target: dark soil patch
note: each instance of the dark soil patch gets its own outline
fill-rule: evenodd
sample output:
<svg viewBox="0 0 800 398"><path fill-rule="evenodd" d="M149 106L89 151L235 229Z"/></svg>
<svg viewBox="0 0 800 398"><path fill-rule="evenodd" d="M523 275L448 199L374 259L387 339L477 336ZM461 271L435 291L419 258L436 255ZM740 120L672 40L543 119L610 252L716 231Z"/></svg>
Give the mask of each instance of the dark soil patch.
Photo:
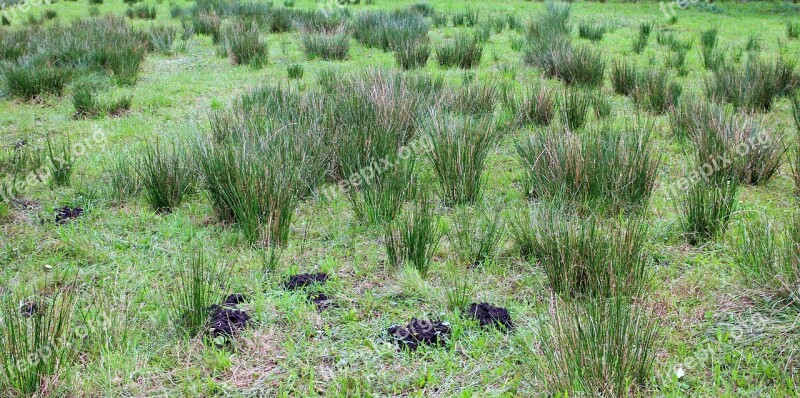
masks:
<svg viewBox="0 0 800 398"><path fill-rule="evenodd" d="M493 326L507 330L513 328L513 323L507 309L487 303L472 303L468 310L468 314L479 322L482 327L488 327Z"/></svg>
<svg viewBox="0 0 800 398"><path fill-rule="evenodd" d="M25 303L21 306L20 311L21 315L26 318L28 318L32 317L38 313L40 309L38 303L37 303L33 301Z"/></svg>
<svg viewBox="0 0 800 398"><path fill-rule="evenodd" d="M55 221L58 224L64 224L83 215L84 213L84 209L80 207L72 207L66 206L56 210L56 214Z"/></svg>
<svg viewBox="0 0 800 398"><path fill-rule="evenodd" d="M207 328L208 335L215 340L220 337L227 339L232 338L247 327L251 317L246 311L236 308L236 306L247 301L246 295L238 294L232 294L220 305L215 305L210 308L210 316Z"/></svg>
<svg viewBox="0 0 800 398"><path fill-rule="evenodd" d="M240 294L236 293L238 294L232 294L227 297L223 305L232 306L234 306L247 302L248 300L247 296Z"/></svg>
<svg viewBox="0 0 800 398"><path fill-rule="evenodd" d="M316 293L309 295L309 300L314 303L318 311L320 311L336 307L336 304L332 298L323 293Z"/></svg>
<svg viewBox="0 0 800 398"><path fill-rule="evenodd" d="M449 337L452 331L449 325L440 321L419 320L416 318L412 318L408 325L404 326L400 325L391 326L388 330L390 337L396 341L400 349L416 350L420 344L435 346L439 346L443 345Z"/></svg>
<svg viewBox="0 0 800 398"><path fill-rule="evenodd" d="M325 273L316 273L312 274L301 274L295 275L290 277L285 284L285 288L290 291L294 290L298 290L316 284L324 284L329 279L329 275Z"/></svg>

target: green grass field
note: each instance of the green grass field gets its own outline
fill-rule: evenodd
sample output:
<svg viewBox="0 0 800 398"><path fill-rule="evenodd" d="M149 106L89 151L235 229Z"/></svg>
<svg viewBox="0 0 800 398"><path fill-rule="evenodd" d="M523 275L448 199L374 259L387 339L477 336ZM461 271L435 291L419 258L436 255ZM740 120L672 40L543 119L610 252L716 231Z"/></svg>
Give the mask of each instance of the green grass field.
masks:
<svg viewBox="0 0 800 398"><path fill-rule="evenodd" d="M786 150L775 173L756 184L743 182L726 230L701 244L686 238L683 178L695 169L697 141L677 137L667 112L649 111L613 90L612 64L625 61L644 71L661 70L673 52L662 41L668 35L691 42L681 73L667 68L668 77L682 87L681 101L694 96L709 104L705 89L715 72L704 67L700 33L716 27L717 47L733 70L744 70L749 59L784 59L799 73L792 60L800 59L800 40L787 36L787 24L799 23L800 7L786 2L717 2L674 9L674 20L655 1L629 3L572 2L568 36L574 46L596 48L607 64L595 96L609 100L611 115L602 119L590 111L579 136L591 136L603 124L627 131L650 125L649 146L656 165L651 190L638 210L579 209L576 218L593 219L604 225L631 218L646 226L640 252L611 253L599 260L600 274L635 257L647 269L632 292L610 293L642 317L627 330L598 331L589 345L564 346L569 320L590 318L603 298L577 297L576 290L557 291L544 265L560 260L580 266L555 236L543 237L528 256L513 232L522 218L526 229L529 209L542 210L544 198L530 199L524 189L530 181L516 145L550 128L512 122L516 113L496 94L491 124L498 134L486 153L483 189L476 202L458 205L438 187L442 175L432 158L418 154L413 176L418 195L401 200L403 221L423 196L430 199L433 232L419 239L428 243L443 235L432 253L421 253L429 262L428 273L390 260L386 248L388 222L362 222L345 192L334 190L347 168L328 169L317 195L298 195L286 240L260 234L255 244L237 223L221 219L202 182L173 211L154 211L145 191L119 198L109 173L120 157L136 161L156 143L180 142L190 148L210 129L210 118L261 85L277 85L317 96L336 96L322 88L318 77L334 69L339 77L373 68L398 69L393 53L367 47L353 37L345 60L312 59L303 50L299 29L276 33L257 27L269 51L264 66L234 65L207 34L176 39L171 56L148 50L134 85L115 84L100 70L80 76L97 84L101 98L132 97L130 109L119 114L77 118L72 96L78 89L78 76L67 83L61 95L48 94L25 100L12 94L7 78L10 60L2 55L0 114L0 178L10 178L11 158L16 146L47 148L47 142L69 139L74 160L70 184L34 180L13 196L0 198L0 293L4 298L0 338L0 396L26 396L8 377L19 363L11 354L13 318L25 325L42 314L19 318L19 307L32 300L67 310L65 341L43 345L68 350L56 370L34 372L39 396L120 396L443 397L607 395L701 397L797 396L800 370L800 273L758 279L739 265L766 251L767 238L745 228L761 216L789 229L796 211L795 173L797 137L790 92L777 95L769 111L754 112L775 135L783 134ZM471 70L439 67L435 50L449 39L481 28L449 25L429 28L432 54L424 67L407 73L443 77L445 95L468 82L493 82L503 90L519 90L541 80L560 103L566 84L525 61L525 47L532 46L526 26L545 12L545 3L517 0L478 1L428 0L439 16L474 10L482 22L513 16L521 23L517 29L489 29L480 64ZM208 284L220 296L242 292L251 322L227 344L183 332L175 301L181 290L181 271L200 252L220 273ZM171 8L190 10L195 2L155 3L156 20L124 18L128 5L119 0L93 4L60 0L54 4L5 7L10 25L0 29L0 41L36 22L45 30L80 19L115 14L137 29L166 24L182 32L181 19L191 20L190 11L171 18ZM480 265L465 260L455 232L463 211L497 217L504 224L498 245ZM421 346L414 352L399 350L386 329L414 318L445 320L453 331L442 346ZM510 330L483 328L462 309L453 307L447 293L460 285L467 291L464 304L486 302L507 308L515 326ZM417 1L384 0L339 6L299 0L291 8L349 13L351 23L364 11L407 9ZM287 291L283 285L291 275L318 272L331 276L321 289L335 305L320 311L303 291ZM413 113L418 137L453 130L453 124L436 131L428 117L446 111L432 100ZM613 372L641 358L619 348L643 347L655 365L640 375ZM579 38L579 26L590 21L606 26L601 41ZM583 256L592 257L618 242L616 235L597 230L610 244L598 238ZM57 209L66 206L83 208L83 216L63 224L54 222ZM642 52L633 51L642 23L654 23ZM630 335L654 325L655 340L646 345ZM587 203L557 198L560 214ZM290 80L287 67L302 65L303 77ZM183 173L201 173L194 153ZM269 158L267 169L287 167L291 161ZM610 166L598 179L625 178ZM747 111L726 105L725 109L744 118ZM590 174L604 166L598 162L581 171ZM568 350L576 350L584 361L571 361ZM789 264L797 258L776 256L774 261ZM329 139L318 150L341 145ZM459 100L467 103L478 96L474 92ZM796 242L778 237L775 246ZM617 319L604 312L594 320ZM558 109L552 126L562 124ZM458 177L464 171L442 168ZM38 21L50 10L52 20ZM624 186L609 195L619 198ZM564 376L575 385L564 388ZM622 388L611 387L622 376Z"/></svg>

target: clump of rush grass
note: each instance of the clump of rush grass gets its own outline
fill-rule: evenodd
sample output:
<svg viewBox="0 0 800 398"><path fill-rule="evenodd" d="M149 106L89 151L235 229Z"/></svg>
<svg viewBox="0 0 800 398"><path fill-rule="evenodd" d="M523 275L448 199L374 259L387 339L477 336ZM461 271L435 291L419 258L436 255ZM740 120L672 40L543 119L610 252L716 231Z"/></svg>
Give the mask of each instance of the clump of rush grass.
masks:
<svg viewBox="0 0 800 398"><path fill-rule="evenodd" d="M745 50L749 52L752 52L757 53L761 51L762 45L761 40L759 36L754 34L749 36L747 41L745 45Z"/></svg>
<svg viewBox="0 0 800 398"><path fill-rule="evenodd" d="M424 127L432 143L431 150L428 154L438 179L441 195L447 205L471 204L480 198L485 184L485 178L484 173L489 153L494 149L500 136L491 119L485 117L479 120L468 117L463 118L431 115Z"/></svg>
<svg viewBox="0 0 800 398"><path fill-rule="evenodd" d="M201 250L192 254L188 262L177 269L178 282L176 288L170 294L170 309L171 317L174 321L177 330L191 338L202 334L208 321L210 308L221 301L221 294L218 289L225 283L225 274L222 268L208 263L206 256Z"/></svg>
<svg viewBox="0 0 800 398"><path fill-rule="evenodd" d="M746 284L751 287L763 292L769 296L798 301L800 290L800 219L795 214L785 225L781 225L775 220L771 220L761 217L745 222L738 232L736 242L738 248L736 258L736 263Z"/></svg>
<svg viewBox="0 0 800 398"><path fill-rule="evenodd" d="M654 25L653 22L642 22L639 26L638 34L636 40L634 41L633 48L634 53L639 54L646 48L648 41Z"/></svg>
<svg viewBox="0 0 800 398"><path fill-rule="evenodd" d="M561 36L555 36L552 43L529 46L526 50L525 59L527 63L543 69L546 76L558 78L568 85L591 87L599 87L603 82L606 65L605 59L599 50L589 46L574 46L567 40Z"/></svg>
<svg viewBox="0 0 800 398"><path fill-rule="evenodd" d="M800 99L795 95L791 97L792 112L795 128L795 147L792 153L791 165L792 175L795 187L795 195L800 197Z"/></svg>
<svg viewBox="0 0 800 398"><path fill-rule="evenodd" d="M605 24L591 21L587 21L579 23L579 37L593 41L601 41L607 29Z"/></svg>
<svg viewBox="0 0 800 398"><path fill-rule="evenodd" d="M455 313L459 313L466 310L470 303L472 302L475 289L474 279L470 271L457 264L449 262L446 267L446 277L443 290L444 300L446 305L449 310Z"/></svg>
<svg viewBox="0 0 800 398"><path fill-rule="evenodd" d="M707 123L712 116L714 108L706 101L696 96L684 96L679 102L671 107L668 114L668 120L672 134L681 141L685 141L701 130L698 130L703 123Z"/></svg>
<svg viewBox="0 0 800 398"><path fill-rule="evenodd" d="M401 10L389 13L385 11L367 11L360 13L352 23L354 34L354 38L367 47L379 48L385 51L395 51L412 43L427 42L430 24L421 13Z"/></svg>
<svg viewBox="0 0 800 398"><path fill-rule="evenodd" d="M716 26L708 29L701 32L700 35L700 42L703 47L710 48L715 48L719 39L717 38L718 32Z"/></svg>
<svg viewBox="0 0 800 398"><path fill-rule="evenodd" d="M438 28L447 27L449 23L450 19L448 14L440 11L434 13L431 17L431 22L432 20L433 27Z"/></svg>
<svg viewBox="0 0 800 398"><path fill-rule="evenodd" d="M610 79L615 93L628 96L632 95L636 89L640 74L634 63L615 61L611 66Z"/></svg>
<svg viewBox="0 0 800 398"><path fill-rule="evenodd" d="M668 68L674 69L679 76L685 76L689 73L686 64L687 54L689 50L688 48L680 47L672 51L668 52L665 58L665 66Z"/></svg>
<svg viewBox="0 0 800 398"><path fill-rule="evenodd" d="M612 111L612 105L608 96L603 93L599 89L590 95L592 106L595 116L598 120L606 118L611 115Z"/></svg>
<svg viewBox="0 0 800 398"><path fill-rule="evenodd" d="M734 177L741 183L755 185L762 184L770 180L779 169L787 149L785 142L786 135L780 128L748 115L730 114L723 109L715 109L702 113L701 107L700 119L696 119L691 126L691 138L695 148L696 161L705 178L715 181L726 181Z"/></svg>
<svg viewBox="0 0 800 398"><path fill-rule="evenodd" d="M19 98L30 101L41 97L45 95L52 95L61 96L71 76L71 70L62 68L53 65L47 61L35 59L20 59L14 62L10 62L3 66L2 74L4 78L7 91L10 96Z"/></svg>
<svg viewBox="0 0 800 398"><path fill-rule="evenodd" d="M718 102L731 103L734 107L751 112L764 111L769 111L777 98L790 92L798 86L798 77L793 63L788 63L779 58L771 62L756 58L748 60L744 68L728 64L721 66L714 71L713 77L705 82L705 91L708 98Z"/></svg>
<svg viewBox="0 0 800 398"><path fill-rule="evenodd" d="M331 30L325 30L320 32L309 30L303 30L301 40L301 46L303 50L310 59L335 60L344 60L348 55L350 47L350 35L344 25L342 25Z"/></svg>
<svg viewBox="0 0 800 398"><path fill-rule="evenodd" d="M516 144L516 148L526 175L523 185L525 193L532 199L568 203L568 207L580 212L618 213L624 211L636 211L645 207L652 192L657 174L659 159L654 153L650 141L652 126L643 125L632 127L608 127L579 135L562 128L550 128Z"/></svg>
<svg viewBox="0 0 800 398"><path fill-rule="evenodd" d="M419 40L410 40L402 42L393 47L393 52L396 62L401 69L406 70L416 69L425 67L431 54L431 50L429 40L427 38Z"/></svg>
<svg viewBox="0 0 800 398"><path fill-rule="evenodd" d="M304 75L304 67L300 64L295 63L287 66L287 74L289 79L302 79Z"/></svg>
<svg viewBox="0 0 800 398"><path fill-rule="evenodd" d="M645 289L649 279L648 265L649 261L645 248L648 230L645 223L635 218L621 225L604 223L602 219L596 217L580 218L564 215L564 209L553 205L545 205L546 207L534 213L533 229L530 233L531 239L529 249L546 275L552 289L563 298L610 298L620 295L636 297ZM520 228L519 224L511 228Z"/></svg>
<svg viewBox="0 0 800 398"><path fill-rule="evenodd" d="M368 180L364 181L362 186L348 188L347 195L357 219L364 223L376 225L391 222L400 213L405 202L414 198L416 194L416 180L414 176L416 161L413 157L405 160L393 156L388 158L395 166L387 170L381 171ZM379 170L370 169L374 172Z"/></svg>
<svg viewBox="0 0 800 398"><path fill-rule="evenodd" d="M258 140L244 139L219 146L205 139L198 144L196 155L206 186L219 203L216 205L221 218L230 218L241 229L248 241L267 247L283 246L288 242L289 230L299 198L300 184L299 178L304 175L302 160L294 147L283 137L262 143ZM272 167L276 164L282 164L281 168ZM300 142L303 138L298 135Z"/></svg>
<svg viewBox="0 0 800 398"><path fill-rule="evenodd" d="M50 387L57 381L57 377L68 370L80 349L80 342L76 340L72 328L72 321L75 309L75 294L67 287L46 298L42 297L24 304L32 310L27 311L20 307L21 301L11 294L5 294L0 302L3 322L0 326L0 386L4 392L12 395L33 396L40 394L45 386Z"/></svg>
<svg viewBox="0 0 800 398"><path fill-rule="evenodd" d="M458 114L484 116L492 114L497 105L500 94L500 90L498 82L492 79L485 80L466 82L456 89L454 89L451 95L445 97L445 101L444 105L453 112Z"/></svg>
<svg viewBox="0 0 800 398"><path fill-rule="evenodd" d="M632 97L636 105L656 114L663 114L677 103L682 92L682 86L676 82L672 81L670 75L665 69L660 70L655 70L639 75Z"/></svg>
<svg viewBox="0 0 800 398"><path fill-rule="evenodd" d="M453 13L452 17L453 25L456 27L466 26L467 27L473 27L477 25L480 18L479 11L472 9L468 9Z"/></svg>
<svg viewBox="0 0 800 398"><path fill-rule="evenodd" d="M149 29L142 32L143 35L147 44L148 50L157 51L165 55L171 55L173 52L173 47L178 34L177 28L173 26L163 25L157 25L149 28Z"/></svg>
<svg viewBox="0 0 800 398"><path fill-rule="evenodd" d="M317 187L327 170L322 148L321 103L293 89L285 89L279 86L265 86L244 95L226 108L212 111L210 135L199 135L195 144L195 157L206 190L218 217L222 220L234 223L251 243L269 247L283 246L288 242L290 226L299 200L311 194Z"/></svg>
<svg viewBox="0 0 800 398"><path fill-rule="evenodd" d="M681 220L684 236L688 243L694 246L699 246L713 241L726 231L732 214L736 211L738 204L739 183L735 177L727 181L711 182L700 180L690 187L683 196L681 212L682 216Z"/></svg>
<svg viewBox="0 0 800 398"><path fill-rule="evenodd" d="M157 10L155 6L151 6L146 4L140 4L133 6L129 7L126 11L126 16L131 19L148 19L152 20L157 18Z"/></svg>
<svg viewBox="0 0 800 398"><path fill-rule="evenodd" d="M52 180L54 186L69 186L71 182L71 178L73 174L76 160L69 136L57 141L48 136L47 145L46 157Z"/></svg>
<svg viewBox="0 0 800 398"><path fill-rule="evenodd" d="M458 34L455 38L444 43L436 48L436 56L439 66L446 68L452 68L471 69L480 65L483 53L483 44L476 36L467 34Z"/></svg>
<svg viewBox="0 0 800 398"><path fill-rule="evenodd" d="M792 39L797 39L800 35L800 23L794 22L787 22L786 26L787 38Z"/></svg>
<svg viewBox="0 0 800 398"><path fill-rule="evenodd" d="M72 103L75 110L74 115L75 118L90 118L99 117L107 115L112 116L118 116L130 110L132 103L132 95L125 95L117 98L109 99L101 99L97 97L94 88L89 84L79 84L74 87L72 94Z"/></svg>
<svg viewBox="0 0 800 398"><path fill-rule="evenodd" d="M0 147L0 202L10 202L14 199L23 191L31 176L35 176L38 180L42 180L44 173L42 166L44 158L41 148L32 145L26 142L21 142L14 145L6 147Z"/></svg>
<svg viewBox="0 0 800 398"><path fill-rule="evenodd" d="M713 27L700 33L701 54L704 67L709 70L715 70L724 64L724 59L725 53L718 49L717 46L718 40L716 27Z"/></svg>
<svg viewBox="0 0 800 398"><path fill-rule="evenodd" d="M149 203L152 209L158 212L170 212L176 209L187 195L193 193L195 188L196 176L192 166L191 154L184 146L176 142L167 145L159 142L146 144L136 162L135 168L146 194Z"/></svg>
<svg viewBox="0 0 800 398"><path fill-rule="evenodd" d="M202 11L193 14L191 20L191 26L194 33L201 35L206 35L210 36L215 44L219 43L222 24L220 16L215 12L206 12Z"/></svg>
<svg viewBox="0 0 800 398"><path fill-rule="evenodd" d="M128 152L120 151L110 156L106 166L106 173L111 189L111 194L117 203L121 203L128 199L137 196L141 190L141 186L132 157Z"/></svg>
<svg viewBox="0 0 800 398"><path fill-rule="evenodd" d="M560 106L562 123L567 126L569 130L574 131L580 129L585 125L588 114L588 111L591 106L591 97L582 91L568 89L563 92L559 106Z"/></svg>
<svg viewBox="0 0 800 398"><path fill-rule="evenodd" d="M493 260L498 254L501 249L506 228L499 212L482 212L471 209L464 209L456 212L453 218L454 224L448 232L448 238L452 251L460 265L478 266Z"/></svg>
<svg viewBox="0 0 800 398"><path fill-rule="evenodd" d="M385 241L385 246L390 265L396 268L408 264L418 271L421 276L425 277L429 270L435 253L443 235L434 212L431 202L426 195L421 195L417 202L406 216L397 220L386 228Z"/></svg>
<svg viewBox="0 0 800 398"><path fill-rule="evenodd" d="M562 301L550 316L550 322L544 322L537 329L537 337L530 336L523 341L525 362L550 396L581 396L597 394L603 396L626 396L647 390L652 376L660 339L657 319L640 303L624 297L615 298L585 302Z"/></svg>
<svg viewBox="0 0 800 398"><path fill-rule="evenodd" d="M556 113L555 109L557 100L554 91L550 89L541 81L536 83L529 83L521 93L516 94L510 99L509 104L514 119L517 125L525 125L548 126L554 118Z"/></svg>
<svg viewBox="0 0 800 398"><path fill-rule="evenodd" d="M247 26L247 24L240 22L233 23L224 25L221 32L221 42L224 52L233 65L249 65L256 68L263 66L268 62L268 50L267 45L264 41L260 39L258 29L254 26Z"/></svg>
<svg viewBox="0 0 800 398"><path fill-rule="evenodd" d="M358 219L371 224L379 224L392 220L402 208L403 203L413 197L415 184L414 173L416 162L416 153L417 141L411 142L416 122L406 118L405 112L415 109L413 96L393 89L399 87L405 87L405 82L392 77L361 75L358 81L349 81L335 89L339 91L330 120L331 129L336 143L333 147L334 172L348 196ZM381 97L373 97L377 91ZM391 83L394 87L384 86Z"/></svg>

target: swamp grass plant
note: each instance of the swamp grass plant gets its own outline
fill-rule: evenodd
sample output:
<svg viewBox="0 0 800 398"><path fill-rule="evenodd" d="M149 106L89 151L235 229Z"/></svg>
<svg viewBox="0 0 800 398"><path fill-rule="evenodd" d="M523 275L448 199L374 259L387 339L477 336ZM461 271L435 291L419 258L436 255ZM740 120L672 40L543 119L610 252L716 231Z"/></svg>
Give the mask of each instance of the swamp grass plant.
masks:
<svg viewBox="0 0 800 398"><path fill-rule="evenodd" d="M247 65L258 68L268 63L268 45L260 38L260 34L257 28L241 22L234 22L223 26L221 32L221 43L224 52L233 65Z"/></svg>
<svg viewBox="0 0 800 398"><path fill-rule="evenodd" d="M556 114L556 106L557 100L555 92L547 87L543 82L538 82L534 83L529 83L521 92L515 93L507 102L516 124L522 126L549 126Z"/></svg>
<svg viewBox="0 0 800 398"><path fill-rule="evenodd" d="M579 135L562 128L551 128L518 142L516 148L526 176L523 182L524 192L532 199L562 202L580 212L586 211L615 213L627 211L637 211L645 207L653 190L660 160L654 152L650 139L652 126L647 125L619 128L602 128Z"/></svg>
<svg viewBox="0 0 800 398"><path fill-rule="evenodd" d="M441 195L447 205L471 204L476 202L481 196L485 182L485 172L488 156L495 147L500 137L499 131L494 128L492 119L486 117L476 120L470 117L462 118L448 116L440 117L432 114L423 127L430 138L432 145L432 149L428 154L438 179Z"/></svg>
<svg viewBox="0 0 800 398"><path fill-rule="evenodd" d="M54 382L59 375L67 371L80 350L80 345L72 329L72 322L75 309L75 293L67 287L48 297L29 301L21 309L19 300L11 294L5 294L0 303L2 314L2 321L0 325L0 385L5 393L34 396L41 392L42 387Z"/></svg>
<svg viewBox="0 0 800 398"><path fill-rule="evenodd" d="M743 184L758 185L767 182L776 174L780 167L787 149L785 138L786 134L778 127L770 126L769 122L753 116L731 113L720 107L705 111L699 107L700 113L690 126L692 142L694 144L697 166L701 168L706 178L715 181L727 181L733 176Z"/></svg>
<svg viewBox="0 0 800 398"><path fill-rule="evenodd" d="M544 208L538 210L531 214L533 230L527 233L530 238L529 249L546 275L552 289L563 298L611 298L621 295L637 298L646 289L649 282L649 260L645 248L647 241L648 228L646 223L637 218L633 218L623 223L606 222L600 218L593 216L582 218L565 215L561 205L546 204ZM524 224L516 224L514 228L524 227Z"/></svg>
<svg viewBox="0 0 800 398"><path fill-rule="evenodd" d="M707 97L711 100L723 103L731 103L734 107L750 112L766 112L771 110L776 99L793 91L798 85L798 76L793 62L787 62L781 59L767 60L756 58L750 58L743 69L739 66L727 63L714 70L713 76L705 81L705 90Z"/></svg>
<svg viewBox="0 0 800 398"><path fill-rule="evenodd" d="M421 195L413 207L406 215L387 226L384 241L389 263L393 268L399 268L407 264L417 270L422 277L426 277L430 268L435 253L443 235L433 208L432 201L425 195Z"/></svg>
<svg viewBox="0 0 800 398"><path fill-rule="evenodd" d="M736 263L747 286L771 296L800 302L800 244L800 218L795 215L784 223L761 216L744 222L737 233L736 240L737 251L736 258Z"/></svg>
<svg viewBox="0 0 800 398"><path fill-rule="evenodd" d="M460 266L478 266L494 260L501 250L506 228L499 211L479 211L475 209L464 208L455 212L452 225L447 234L451 250Z"/></svg>
<svg viewBox="0 0 800 398"><path fill-rule="evenodd" d="M225 281L225 273L223 268L213 264L209 264L206 256L201 250L191 255L186 264L177 267L178 284L169 296L171 304L169 310L177 330L190 338L202 335L209 317L210 308L221 301L222 296L219 290Z"/></svg>
<svg viewBox="0 0 800 398"><path fill-rule="evenodd" d="M712 183L705 181L698 181L683 195L681 207L682 223L685 238L690 245L700 246L715 240L726 231L732 215L738 207L739 182L734 178L726 182Z"/></svg>
<svg viewBox="0 0 800 398"><path fill-rule="evenodd" d="M190 151L183 145L177 142L166 144L159 142L148 142L138 157L135 167L138 177L142 184L148 201L152 209L158 212L169 213L176 209L183 202L184 198L193 193L196 187L196 174L192 166L193 162Z"/></svg>
<svg viewBox="0 0 800 398"><path fill-rule="evenodd" d="M536 339L531 336L523 341L525 362L548 393L553 396L586 396L593 395L622 397L646 391L651 380L661 337L656 319L644 305L622 296L608 299L580 302L561 301L550 316L550 322L542 323L536 330ZM534 344L534 339L542 344Z"/></svg>
<svg viewBox="0 0 800 398"><path fill-rule="evenodd" d="M52 180L53 186L69 186L71 182L71 178L73 174L76 160L70 138L71 137L67 136L60 139L54 139L49 136L46 142L47 144L46 158Z"/></svg>
<svg viewBox="0 0 800 398"><path fill-rule="evenodd" d="M343 25L330 30L318 32L311 30L303 30L301 34L301 47L309 59L320 59L329 61L346 59L349 53L351 36Z"/></svg>
<svg viewBox="0 0 800 398"><path fill-rule="evenodd" d="M452 39L443 43L436 47L436 58L439 66L445 68L450 68L471 69L479 66L483 55L483 44L475 35L465 34L458 34Z"/></svg>
<svg viewBox="0 0 800 398"><path fill-rule="evenodd" d="M576 90L572 90L566 89L562 95L559 105L562 123L571 131L575 131L584 127L586 123L589 109L592 101L591 97L584 92Z"/></svg>

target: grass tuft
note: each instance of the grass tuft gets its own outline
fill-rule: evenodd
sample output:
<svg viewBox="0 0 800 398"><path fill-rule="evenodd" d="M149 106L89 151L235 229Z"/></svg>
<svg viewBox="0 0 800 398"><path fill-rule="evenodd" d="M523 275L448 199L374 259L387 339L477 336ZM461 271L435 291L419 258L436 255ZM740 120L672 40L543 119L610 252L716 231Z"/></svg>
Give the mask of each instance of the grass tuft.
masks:
<svg viewBox="0 0 800 398"><path fill-rule="evenodd" d="M682 205L682 225L687 242L695 247L713 241L727 230L732 213L736 211L738 204L738 197L739 183L735 178L727 182L718 184L701 181L696 182L684 195Z"/></svg>
<svg viewBox="0 0 800 398"><path fill-rule="evenodd" d="M441 195L447 205L473 204L481 197L485 181L484 173L489 153L495 148L499 138L499 133L494 128L492 120L488 118L476 120L469 117L463 118L431 115L424 127L431 141L432 145L429 156L435 172L438 178Z"/></svg>
<svg viewBox="0 0 800 398"><path fill-rule="evenodd" d="M186 196L194 192L196 177L192 165L191 155L187 149L175 142L168 146L158 142L153 143L147 143L138 158L135 167L136 171L144 189L151 208L156 211L169 213L177 208Z"/></svg>
<svg viewBox="0 0 800 398"><path fill-rule="evenodd" d="M220 287L224 282L224 270L214 265L208 265L205 254L201 251L194 253L188 263L177 270L178 282L176 289L170 295L171 304L170 309L171 317L174 321L177 329L185 335L191 338L198 336L203 333L209 317L210 308L221 301Z"/></svg>
<svg viewBox="0 0 800 398"><path fill-rule="evenodd" d="M453 227L447 232L452 251L460 265L475 266L482 265L495 259L501 249L506 227L500 216L500 212L475 211L468 209L455 212Z"/></svg>
<svg viewBox="0 0 800 398"><path fill-rule="evenodd" d="M641 126L628 130L624 128L607 128L579 135L563 129L552 128L532 136L516 145L526 176L523 185L526 194L532 199L561 202L580 212L588 210L613 213L639 210L645 207L652 192L657 174L659 159L653 152L650 141L651 126Z"/></svg>
<svg viewBox="0 0 800 398"><path fill-rule="evenodd" d="M408 214L403 218L396 221L386 228L385 245L389 263L393 267L398 268L408 264L418 271L422 277L427 276L434 255L443 236L429 199L423 195Z"/></svg>
<svg viewBox="0 0 800 398"><path fill-rule="evenodd" d="M459 34L455 38L444 43L436 48L436 56L439 66L446 68L452 68L471 69L480 65L481 60L483 53L483 44L475 35Z"/></svg>
<svg viewBox="0 0 800 398"><path fill-rule="evenodd" d="M648 264L649 260L645 250L648 229L646 223L634 218L623 225L605 224L600 218L590 217L581 219L563 215L564 209L547 204L545 209L537 211L534 216L533 229L530 233L530 250L547 277L551 288L563 298L611 298L621 295L635 298L646 289L649 278Z"/></svg>
<svg viewBox="0 0 800 398"><path fill-rule="evenodd" d="M317 32L310 30L305 30L302 32L301 43L302 49L310 59L335 60L343 60L347 58L350 47L350 35L343 25L328 31Z"/></svg>
<svg viewBox="0 0 800 398"><path fill-rule="evenodd" d="M230 23L223 26L221 33L221 43L225 53L233 65L249 65L252 67L259 68L267 64L269 55L267 44L260 39L258 29L241 22Z"/></svg>
<svg viewBox="0 0 800 398"><path fill-rule="evenodd" d="M550 396L611 396L620 397L634 395L647 391L653 372L660 336L657 323L652 314L639 304L624 298L585 302L562 302L550 316L550 321L538 327L537 341L541 341L541 346L532 342L532 337L524 342L526 362L543 385Z"/></svg>
<svg viewBox="0 0 800 398"><path fill-rule="evenodd" d="M33 313L21 310L19 301L10 294L5 294L1 301L2 319L0 326L0 385L3 391L12 395L37 396L47 387L52 387L52 383L56 382L59 375L67 371L80 350L79 342L75 341L72 330L72 323L75 307L75 294L67 288L59 291L49 298L31 302L34 306Z"/></svg>

